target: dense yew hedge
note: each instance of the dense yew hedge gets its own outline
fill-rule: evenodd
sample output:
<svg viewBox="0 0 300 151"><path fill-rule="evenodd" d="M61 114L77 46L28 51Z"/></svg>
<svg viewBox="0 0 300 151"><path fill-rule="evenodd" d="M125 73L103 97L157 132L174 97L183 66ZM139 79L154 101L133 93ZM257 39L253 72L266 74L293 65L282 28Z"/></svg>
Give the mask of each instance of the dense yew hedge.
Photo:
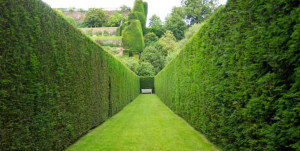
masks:
<svg viewBox="0 0 300 151"><path fill-rule="evenodd" d="M132 52L139 52L143 51L144 47L145 47L141 25L139 20L130 20L125 28L122 32L122 46L126 49L131 51Z"/></svg>
<svg viewBox="0 0 300 151"><path fill-rule="evenodd" d="M49 7L39 0L10 0L8 1L0 1L0 67L1 75L0 84L1 88L0 95L0 150L62 150L88 131L119 111L131 101L139 94L140 78L136 75L111 55L73 26Z"/></svg>
<svg viewBox="0 0 300 151"><path fill-rule="evenodd" d="M135 0L134 7L133 5L132 13L136 13L138 18L141 23L143 31L143 33L145 33L146 25L146 20L147 16L148 8L147 9L148 5L147 2L143 2L143 0Z"/></svg>
<svg viewBox="0 0 300 151"><path fill-rule="evenodd" d="M141 76L140 79L140 89L152 89L152 92L154 92L154 77L150 76Z"/></svg>
<svg viewBox="0 0 300 151"><path fill-rule="evenodd" d="M156 94L174 111L190 123L194 127L225 150L300 150L300 124L299 120L300 102L300 68L299 64L300 56L300 15L299 0L266 0L262 1L244 0L229 0L225 8L219 9L201 28L187 44L176 58L163 69L155 78L155 84Z"/></svg>
<svg viewBox="0 0 300 151"><path fill-rule="evenodd" d="M146 14L145 9L146 9L147 12L147 9L143 7L147 7L147 3L142 1L143 0L135 0L134 6L132 11L128 16L128 22L127 22L119 28L119 32L121 32L122 38L122 46L126 49L131 51L131 53L138 53L142 51L143 51L144 47L145 47L143 35L143 32L145 32L146 22L146 17L147 13Z"/></svg>

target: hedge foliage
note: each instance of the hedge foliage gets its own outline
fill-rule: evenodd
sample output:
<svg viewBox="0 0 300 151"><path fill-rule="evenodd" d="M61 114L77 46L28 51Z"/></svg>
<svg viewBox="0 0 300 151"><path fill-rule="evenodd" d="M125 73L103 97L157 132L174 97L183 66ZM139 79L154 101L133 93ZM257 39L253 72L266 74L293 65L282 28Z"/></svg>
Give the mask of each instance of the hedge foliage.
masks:
<svg viewBox="0 0 300 151"><path fill-rule="evenodd" d="M101 47L83 34L83 33L67 22L63 17L59 15L48 6L39 0L12 0L8 1L0 1L0 67L1 75L0 84L1 88L0 95L0 150L62 150L76 140L77 138L86 133L92 128L98 125L119 111L131 101L139 94L140 85L139 77L131 71Z"/></svg>
<svg viewBox="0 0 300 151"><path fill-rule="evenodd" d="M133 5L132 13L136 13L140 22L141 22L142 27L143 31L143 33L145 33L146 25L146 20L148 8L147 9L148 5L147 2L143 2L143 0L135 0L134 7Z"/></svg>
<svg viewBox="0 0 300 151"><path fill-rule="evenodd" d="M154 93L154 77L152 76L140 76L140 89L151 89L153 90L152 92Z"/></svg>
<svg viewBox="0 0 300 151"><path fill-rule="evenodd" d="M139 52L143 51L144 47L145 47L141 25L139 20L129 20L127 24L127 25L122 32L122 45L124 48L133 52Z"/></svg>
<svg viewBox="0 0 300 151"><path fill-rule="evenodd" d="M299 0L269 0L259 1L245 0L241 1L229 0L225 8L219 9L201 28L185 46L176 58L169 63L155 78L155 84L156 94L174 111L186 120L195 128L204 134L211 140L226 150L300 150L300 124L299 120L300 104L300 68L299 64L300 56L300 13Z"/></svg>

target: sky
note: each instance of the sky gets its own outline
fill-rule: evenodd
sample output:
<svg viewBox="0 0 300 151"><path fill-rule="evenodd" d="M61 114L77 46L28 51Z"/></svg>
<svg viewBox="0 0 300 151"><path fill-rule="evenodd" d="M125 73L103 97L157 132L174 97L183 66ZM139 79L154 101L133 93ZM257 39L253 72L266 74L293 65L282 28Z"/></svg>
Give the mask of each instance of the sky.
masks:
<svg viewBox="0 0 300 151"><path fill-rule="evenodd" d="M82 8L87 10L89 8L97 8L116 9L120 7L120 6L124 5L128 6L132 8L134 3L134 0L42 0L53 8L68 8L73 7L78 8ZM164 22L165 18L171 11L174 6L180 6L182 0L144 0L144 1L148 2L148 19L154 14L158 15L161 19ZM221 4L225 4L227 0L219 0L220 5Z"/></svg>

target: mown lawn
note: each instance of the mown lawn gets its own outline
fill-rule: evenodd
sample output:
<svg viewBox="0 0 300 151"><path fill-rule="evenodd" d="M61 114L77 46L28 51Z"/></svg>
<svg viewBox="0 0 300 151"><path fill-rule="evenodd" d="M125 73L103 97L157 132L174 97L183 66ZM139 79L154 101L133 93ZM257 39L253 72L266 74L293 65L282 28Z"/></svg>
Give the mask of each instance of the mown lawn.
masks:
<svg viewBox="0 0 300 151"><path fill-rule="evenodd" d="M193 129L183 120L176 115L163 104L155 94L142 94L136 98L133 102L126 107L119 113L108 120L100 126L96 128L67 149L67 151L97 151L95 150L104 151L209 151L218 150L212 145L206 139Z"/></svg>

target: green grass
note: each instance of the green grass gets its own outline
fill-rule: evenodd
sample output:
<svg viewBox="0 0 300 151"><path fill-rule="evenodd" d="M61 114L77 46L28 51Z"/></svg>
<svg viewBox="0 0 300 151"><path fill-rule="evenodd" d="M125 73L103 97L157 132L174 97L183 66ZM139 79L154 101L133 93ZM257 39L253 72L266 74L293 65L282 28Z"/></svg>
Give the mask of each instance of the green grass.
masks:
<svg viewBox="0 0 300 151"><path fill-rule="evenodd" d="M130 104L117 114L98 127L93 130L85 136L80 139L74 144L67 149L67 151L93 151L97 150L102 151L102 150L109 151L176 151L208 151L217 150L214 146L207 141L204 137L197 132L184 121L176 115L163 104L155 94L143 94L139 96Z"/></svg>
<svg viewBox="0 0 300 151"><path fill-rule="evenodd" d="M120 40L123 38L120 36L98 36L94 37L90 37L94 40Z"/></svg>

